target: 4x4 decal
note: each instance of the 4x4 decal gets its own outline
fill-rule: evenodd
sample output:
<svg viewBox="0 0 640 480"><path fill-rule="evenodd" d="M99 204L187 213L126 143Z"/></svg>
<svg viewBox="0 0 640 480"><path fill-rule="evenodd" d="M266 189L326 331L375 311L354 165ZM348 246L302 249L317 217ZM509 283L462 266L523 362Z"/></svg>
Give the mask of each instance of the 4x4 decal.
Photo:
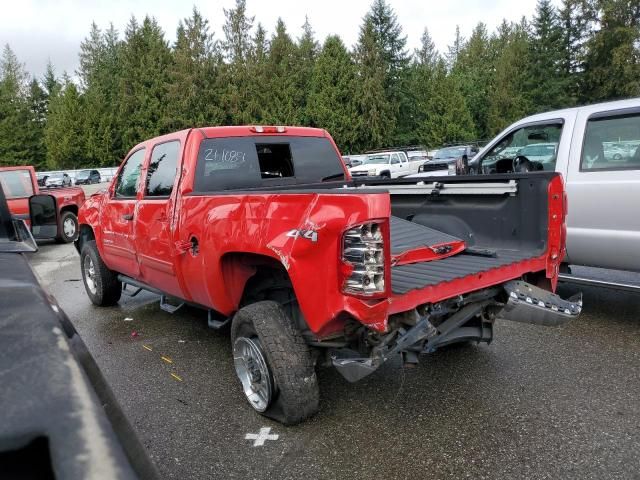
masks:
<svg viewBox="0 0 640 480"><path fill-rule="evenodd" d="M318 239L318 235L316 231L312 230L297 229L293 229L286 233L286 237L297 238L303 238L309 240L316 243Z"/></svg>

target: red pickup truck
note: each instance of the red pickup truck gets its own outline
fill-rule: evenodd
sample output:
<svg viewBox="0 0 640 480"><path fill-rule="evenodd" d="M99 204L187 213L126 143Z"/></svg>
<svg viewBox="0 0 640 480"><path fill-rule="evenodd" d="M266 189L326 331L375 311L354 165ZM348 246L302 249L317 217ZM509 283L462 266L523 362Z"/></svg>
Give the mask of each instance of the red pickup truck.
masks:
<svg viewBox="0 0 640 480"><path fill-rule="evenodd" d="M91 196L79 211L80 234L76 244L81 256L81 268L86 292L95 305L113 305L125 293L144 289L161 294L161 308L172 312L185 303L205 308L212 328L230 325L234 365L248 401L256 411L288 424L304 420L318 409L319 394L315 367L334 366L350 381L357 381L400 353L405 362L417 363L419 355L458 341L491 342L495 318L549 325L559 325L580 314L581 299L563 300L553 292L564 251L566 206L562 178L554 172L426 179L372 179L352 181L329 134L322 129L260 126L195 128L148 140L136 146L124 161L107 192Z"/></svg>
<svg viewBox="0 0 640 480"><path fill-rule="evenodd" d="M30 166L16 166L12 167L0 167L0 186L3 190L7 199L10 212L13 217L30 222L29 213L29 198L40 193L53 196L58 210L59 223L55 239L60 242L67 243L74 241L77 237L78 231L78 210L85 200L85 193L80 187L52 188L40 191L34 168ZM38 237L37 232L33 234Z"/></svg>

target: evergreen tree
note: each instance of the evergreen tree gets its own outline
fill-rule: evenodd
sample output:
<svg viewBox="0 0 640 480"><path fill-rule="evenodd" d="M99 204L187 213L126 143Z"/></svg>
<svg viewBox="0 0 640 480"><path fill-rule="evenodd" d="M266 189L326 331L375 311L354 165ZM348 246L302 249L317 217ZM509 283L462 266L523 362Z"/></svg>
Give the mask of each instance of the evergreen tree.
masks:
<svg viewBox="0 0 640 480"><path fill-rule="evenodd" d="M474 29L469 39L458 53L456 61L451 74L456 76L472 117L476 132L479 138L490 138L488 123L488 114L494 74L495 51L491 48L486 27L483 23L479 23Z"/></svg>
<svg viewBox="0 0 640 480"><path fill-rule="evenodd" d="M365 23L370 22L373 35L375 42L380 50L381 58L387 70L386 87L391 89L399 79L402 70L409 64L409 56L406 50L407 37L403 36L402 29L397 20L397 16L391 7L383 0L374 0L369 12L365 17Z"/></svg>
<svg viewBox="0 0 640 480"><path fill-rule="evenodd" d="M267 37L267 33L262 24L258 23L255 33L251 40L251 46L247 69L248 82L247 93L247 105L245 109L246 118L248 119L246 123L253 123L260 124L264 123L264 117L270 96L267 86L269 81L269 74L267 62L270 46Z"/></svg>
<svg viewBox="0 0 640 480"><path fill-rule="evenodd" d="M306 125L310 123L310 118L307 112L307 100L310 90L314 67L318 53L318 44L314 37L314 33L307 17L305 17L305 22L302 27L303 33L302 37L299 39L297 49L297 61L294 66L295 75L297 82L297 86L296 90L297 96L296 101L300 109L300 115L297 120L299 124Z"/></svg>
<svg viewBox="0 0 640 480"><path fill-rule="evenodd" d="M389 133L389 142L394 143L410 143L411 133L411 109L414 102L407 86L410 80L408 69L410 57L406 50L407 38L403 34L395 13L385 0L374 0L370 9L364 19L365 24L370 23L371 33L384 69L384 89L386 98L393 120L392 124L393 128Z"/></svg>
<svg viewBox="0 0 640 480"><path fill-rule="evenodd" d="M357 108L353 93L356 85L356 73L354 64L349 53L339 37L335 36L328 36L324 44L313 69L308 102L308 114L312 125L327 129L333 137L341 151L348 152L354 151L357 140L356 135L358 128L354 123L358 121Z"/></svg>
<svg viewBox="0 0 640 480"><path fill-rule="evenodd" d="M145 139L165 133L169 131L166 127L168 123L167 105L169 77L170 51L161 28L153 18L145 17L141 25L132 17L125 31L125 39L121 49L121 72L119 90L118 121L125 151Z"/></svg>
<svg viewBox="0 0 640 480"><path fill-rule="evenodd" d="M120 89L123 74L122 67L122 45L117 31L112 24L102 33L94 23L88 38L81 42L80 67L77 73L80 80L84 107L82 111L83 125L84 156L88 165L99 166L110 166L117 165L130 146L123 142L122 133L123 127L120 121L120 103L122 99Z"/></svg>
<svg viewBox="0 0 640 480"><path fill-rule="evenodd" d="M266 86L269 96L263 116L265 123L276 125L294 125L299 123L302 116L302 109L297 101L300 96L298 83L295 75L298 58L296 46L287 32L284 22L279 18L277 22L275 33L271 39L268 57L266 62L269 74L266 78Z"/></svg>
<svg viewBox="0 0 640 480"><path fill-rule="evenodd" d="M436 48L428 29L427 30L426 26L421 37L421 44L420 48L416 49L414 55L417 62L420 65L433 70L438 64L440 59L440 55Z"/></svg>
<svg viewBox="0 0 640 480"><path fill-rule="evenodd" d="M173 59L169 71L167 126L167 130L176 130L196 126L215 125L223 123L226 114L221 106L221 90L220 67L221 59L212 35L209 31L209 24L194 6L191 17L180 22L177 30L176 41L173 51Z"/></svg>
<svg viewBox="0 0 640 480"><path fill-rule="evenodd" d="M636 1L624 0L599 0L597 4L598 16L601 20L600 27L587 42L587 52L585 56L585 66L584 79L581 90L584 98L590 101L601 101L640 95L640 3Z"/></svg>
<svg viewBox="0 0 640 480"><path fill-rule="evenodd" d="M32 130L34 127L28 101L29 89L26 71L8 44L4 47L0 61L0 165L33 164L33 153L36 148L33 144Z"/></svg>
<svg viewBox="0 0 640 480"><path fill-rule="evenodd" d="M370 18L366 18L361 28L358 42L354 53L357 69L356 97L358 101L358 113L360 117L356 146L361 151L390 144L396 125L396 119L394 109L386 94L387 66L381 53L373 23Z"/></svg>
<svg viewBox="0 0 640 480"><path fill-rule="evenodd" d="M42 79L42 84L44 92L46 98L47 110L50 99L57 95L61 88L61 84L56 76L54 67L50 60L49 62L48 60L46 68L45 73Z"/></svg>
<svg viewBox="0 0 640 480"><path fill-rule="evenodd" d="M529 97L536 110L541 112L556 109L572 103L567 97L569 85L564 65L565 57L563 50L563 32L559 17L550 0L538 0L536 11L532 24L532 36L530 44L529 61L522 66L528 67L528 78L524 78L529 89Z"/></svg>
<svg viewBox="0 0 640 480"><path fill-rule="evenodd" d="M45 130L45 139L47 146L46 165L48 169L73 169L87 165L85 157L84 145L80 140L84 133L84 129L82 113L83 109L81 97L75 84L67 79L61 93L51 100L48 119Z"/></svg>
<svg viewBox="0 0 640 480"><path fill-rule="evenodd" d="M251 36L250 32L255 18L247 16L246 9L246 0L236 0L235 8L229 9L224 9L224 14L226 19L223 29L225 37L222 44L226 59L230 64L245 64L251 48Z"/></svg>
<svg viewBox="0 0 640 480"><path fill-rule="evenodd" d="M459 55L465 45L465 38L461 34L459 25L456 25L454 41L453 44L448 47L448 51L446 55L447 64L449 71L453 70L453 69L456 64Z"/></svg>
<svg viewBox="0 0 640 480"><path fill-rule="evenodd" d="M418 134L422 144L431 148L438 148L449 143L455 143L467 141L473 139L474 135L473 121L467 107L456 76L447 74L447 67L444 60L440 60L434 70L427 97L424 106L426 117L425 121L421 124Z"/></svg>
<svg viewBox="0 0 640 480"><path fill-rule="evenodd" d="M516 25L510 25L504 21L498 29L498 33L492 40L496 54L494 77L491 91L489 96L490 102L488 114L488 136L493 136L513 122L527 115L530 111L529 77L530 51L528 28L526 22Z"/></svg>
<svg viewBox="0 0 640 480"><path fill-rule="evenodd" d="M423 127L428 118L430 105L428 104L432 99L432 93L438 67L441 63L441 58L435 47L435 46L428 31L425 27L421 40L421 44L419 48L415 50L414 58L414 62L409 68L409 80L408 88L413 98L413 104L410 110L410 130L413 134L413 138L405 143L407 144L420 143L425 140L425 135L423 131Z"/></svg>
<svg viewBox="0 0 640 480"><path fill-rule="evenodd" d="M249 94L251 82L251 77L249 72L248 59L251 53L251 33L254 17L249 17L246 12L246 0L236 0L235 8L224 10L225 22L223 26L224 38L221 43L223 52L227 62L223 72L224 91L223 98L223 103L227 110L226 122L232 124L243 124L252 123L255 116L250 110L251 99Z"/></svg>
<svg viewBox="0 0 640 480"><path fill-rule="evenodd" d="M587 42L591 37L597 21L594 4L594 0L563 0L559 15L563 33L563 47L562 45L564 77L568 82L567 95L567 105L573 105L585 96L581 92L585 67L584 63L587 52Z"/></svg>

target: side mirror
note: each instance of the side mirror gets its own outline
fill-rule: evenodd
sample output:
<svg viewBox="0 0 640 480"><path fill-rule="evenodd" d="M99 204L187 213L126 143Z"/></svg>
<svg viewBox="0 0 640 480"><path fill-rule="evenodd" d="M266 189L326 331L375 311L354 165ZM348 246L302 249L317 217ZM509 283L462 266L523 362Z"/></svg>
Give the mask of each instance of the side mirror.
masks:
<svg viewBox="0 0 640 480"><path fill-rule="evenodd" d="M31 225L31 230L35 238L54 238L58 236L59 221L58 216L58 212L56 198L51 195L34 195L29 198L29 209Z"/></svg>

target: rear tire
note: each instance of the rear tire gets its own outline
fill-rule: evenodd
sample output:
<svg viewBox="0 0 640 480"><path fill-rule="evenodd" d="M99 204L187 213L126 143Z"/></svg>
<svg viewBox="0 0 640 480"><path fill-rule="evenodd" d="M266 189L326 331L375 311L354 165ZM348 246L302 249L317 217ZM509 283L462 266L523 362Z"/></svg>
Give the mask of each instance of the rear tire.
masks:
<svg viewBox="0 0 640 480"><path fill-rule="evenodd" d="M78 235L79 227L78 220L75 214L69 211L64 211L66 212L62 212L58 229L59 229L59 234L56 238L56 242L61 243L70 243L76 240Z"/></svg>
<svg viewBox="0 0 640 480"><path fill-rule="evenodd" d="M242 307L233 318L231 329L231 339L237 375L241 382L247 399L254 409L261 414L287 425L296 424L310 417L317 412L319 403L319 389L312 355L301 334L279 304L272 301L262 301Z"/></svg>
<svg viewBox="0 0 640 480"><path fill-rule="evenodd" d="M98 251L95 240L85 242L81 252L81 269L84 286L87 293L92 303L98 306L108 306L115 305L121 297L122 287L121 283L117 278L117 273L110 270L103 262Z"/></svg>

